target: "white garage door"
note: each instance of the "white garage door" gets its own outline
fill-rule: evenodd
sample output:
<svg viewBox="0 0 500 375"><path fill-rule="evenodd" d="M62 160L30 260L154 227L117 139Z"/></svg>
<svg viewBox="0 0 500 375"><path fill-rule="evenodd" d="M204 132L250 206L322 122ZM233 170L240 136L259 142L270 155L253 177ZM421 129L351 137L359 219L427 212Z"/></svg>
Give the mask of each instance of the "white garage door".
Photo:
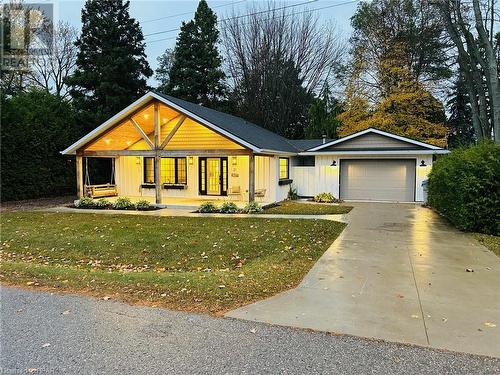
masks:
<svg viewBox="0 0 500 375"><path fill-rule="evenodd" d="M341 171L340 182L340 198L348 200L369 200L392 201L401 201L403 202L414 201L415 181L415 160L405 159L401 160L385 159L371 160L341 160L340 167Z"/></svg>

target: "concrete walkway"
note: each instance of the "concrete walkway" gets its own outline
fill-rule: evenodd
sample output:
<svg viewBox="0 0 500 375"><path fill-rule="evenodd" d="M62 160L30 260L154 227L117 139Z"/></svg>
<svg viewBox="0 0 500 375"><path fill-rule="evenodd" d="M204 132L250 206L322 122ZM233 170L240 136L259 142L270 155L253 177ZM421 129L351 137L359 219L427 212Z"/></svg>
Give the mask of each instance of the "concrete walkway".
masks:
<svg viewBox="0 0 500 375"><path fill-rule="evenodd" d="M481 245L469 235L455 230L431 210L411 204L357 203L349 215L349 225L308 274L298 288L230 312L226 316L282 325L363 336L452 350L500 357L500 259ZM466 272L467 267L475 272Z"/></svg>
<svg viewBox="0 0 500 375"><path fill-rule="evenodd" d="M200 217L249 218L260 218L264 219L268 218L277 219L298 219L329 220L343 222L348 222L349 214L317 215L275 214L266 214L262 213L256 214L231 214L209 213L201 213L193 212L194 208L189 209L183 208L169 208L147 211L125 210L112 210L90 209L80 209L63 206L59 207L45 208L40 210L42 211L68 213L105 214L133 215L134 216L154 216L171 217L175 216L190 217Z"/></svg>

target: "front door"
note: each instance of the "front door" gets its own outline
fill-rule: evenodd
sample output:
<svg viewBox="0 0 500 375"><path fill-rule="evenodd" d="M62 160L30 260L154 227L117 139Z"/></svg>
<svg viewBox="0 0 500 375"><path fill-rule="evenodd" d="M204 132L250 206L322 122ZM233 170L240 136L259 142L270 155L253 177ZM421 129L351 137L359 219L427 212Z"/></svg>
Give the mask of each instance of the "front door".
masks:
<svg viewBox="0 0 500 375"><path fill-rule="evenodd" d="M207 195L221 195L221 160L218 158L207 158Z"/></svg>
<svg viewBox="0 0 500 375"><path fill-rule="evenodd" d="M227 158L214 157L212 158L199 158L199 176L200 186L199 190L201 195L227 195L227 173L228 169Z"/></svg>

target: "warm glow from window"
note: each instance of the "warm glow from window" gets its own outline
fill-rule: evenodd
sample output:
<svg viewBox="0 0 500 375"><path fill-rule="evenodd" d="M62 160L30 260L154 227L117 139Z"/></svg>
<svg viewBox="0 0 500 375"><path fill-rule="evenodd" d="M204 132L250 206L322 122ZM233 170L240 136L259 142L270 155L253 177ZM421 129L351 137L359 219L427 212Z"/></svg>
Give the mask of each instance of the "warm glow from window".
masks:
<svg viewBox="0 0 500 375"><path fill-rule="evenodd" d="M289 159L287 158L280 158L279 161L279 178L282 179L288 179L289 177Z"/></svg>

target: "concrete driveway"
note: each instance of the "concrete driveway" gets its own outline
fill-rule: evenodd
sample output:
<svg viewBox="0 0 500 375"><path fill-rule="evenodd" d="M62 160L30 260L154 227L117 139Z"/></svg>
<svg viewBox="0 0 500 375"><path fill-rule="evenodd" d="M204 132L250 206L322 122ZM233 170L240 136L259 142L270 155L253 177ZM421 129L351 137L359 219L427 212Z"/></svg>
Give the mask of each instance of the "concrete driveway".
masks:
<svg viewBox="0 0 500 375"><path fill-rule="evenodd" d="M349 224L342 234L320 259L297 288L259 302L229 312L226 316L275 324L369 337L452 350L500 357L500 259L467 234L457 231L431 210L417 205L378 203L357 203L349 216ZM469 267L474 272L466 272Z"/></svg>

